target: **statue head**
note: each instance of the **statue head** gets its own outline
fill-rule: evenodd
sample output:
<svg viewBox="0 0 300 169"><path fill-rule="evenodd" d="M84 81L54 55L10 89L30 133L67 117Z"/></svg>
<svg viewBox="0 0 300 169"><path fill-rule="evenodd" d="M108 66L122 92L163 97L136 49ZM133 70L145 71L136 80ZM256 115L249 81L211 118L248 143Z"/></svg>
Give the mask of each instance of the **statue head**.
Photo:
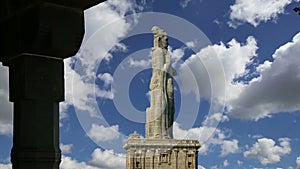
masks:
<svg viewBox="0 0 300 169"><path fill-rule="evenodd" d="M166 32L162 29L157 26L153 26L152 29L152 31L154 35L154 47L157 47L167 49L168 45L168 37Z"/></svg>

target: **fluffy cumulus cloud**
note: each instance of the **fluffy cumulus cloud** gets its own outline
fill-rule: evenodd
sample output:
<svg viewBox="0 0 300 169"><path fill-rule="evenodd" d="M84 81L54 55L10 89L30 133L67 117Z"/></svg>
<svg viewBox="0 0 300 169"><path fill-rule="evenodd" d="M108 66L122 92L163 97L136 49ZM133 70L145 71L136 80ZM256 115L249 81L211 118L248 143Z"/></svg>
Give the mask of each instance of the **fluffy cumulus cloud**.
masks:
<svg viewBox="0 0 300 169"><path fill-rule="evenodd" d="M102 151L102 150L97 148L93 151L91 160L87 162L80 162L75 159L71 157L65 156L62 157L62 161L60 165L60 169L71 169L69 168L76 169L125 169L125 163L126 159L124 154L118 154L113 152L115 151L111 150L106 150Z"/></svg>
<svg viewBox="0 0 300 169"><path fill-rule="evenodd" d="M170 53L172 57L172 64L175 68L177 67L175 67L178 61L184 56L185 48L179 48L172 50L174 49L170 46L169 45L168 50ZM193 42L189 42L187 43L191 43Z"/></svg>
<svg viewBox="0 0 300 169"><path fill-rule="evenodd" d="M229 160L224 160L223 162L223 166L226 167L230 165L231 164L227 161Z"/></svg>
<svg viewBox="0 0 300 169"><path fill-rule="evenodd" d="M190 92L196 94L196 98L200 100L200 94L202 98L212 99L211 106L212 112L222 112L222 105L226 106L229 116L244 119L257 120L266 117L270 117L273 113L288 112L295 112L300 110L300 96L294 91L300 91L300 68L299 70L300 59L298 55L300 52L300 32L293 37L292 41L285 44L278 48L272 56L274 60L265 62L261 64L257 64L253 62L257 56L256 52L258 48L256 41L254 37L248 37L245 43L238 42L234 39L226 44L222 42L218 44L208 46L189 58L180 66L179 73L179 82L182 92L186 93ZM239 80L250 76L255 77L247 81ZM250 67L254 67L255 72L250 71ZM186 83L188 81L191 83Z"/></svg>
<svg viewBox="0 0 300 169"><path fill-rule="evenodd" d="M186 130L181 128L180 124L176 122L174 122L173 129L174 137L177 139L192 139L197 140L201 143L201 147L198 151L202 154L207 154L210 150L211 152L210 148L217 145L222 147L222 151L220 155L225 156L231 153L236 153L238 150L238 141L236 140L228 140L229 135L227 131L224 131L214 127L205 126L205 125L202 126L197 128L193 128ZM233 148L233 150L229 150L229 148Z"/></svg>
<svg viewBox="0 0 300 169"><path fill-rule="evenodd" d="M277 49L273 55L274 61L272 62L266 61L262 64L257 67L257 74L259 74L259 77L251 80L248 85L244 85L242 89L237 98L231 98L230 103L229 110L233 116L246 119L254 119L256 120L265 117L271 116L272 113L287 112L294 112L300 110L300 95L295 91L300 91L300 67L299 69L300 59L299 55L300 51L300 33L296 34L292 41L285 44Z"/></svg>
<svg viewBox="0 0 300 169"><path fill-rule="evenodd" d="M189 41L184 44L189 48L194 48L196 44L197 43L193 41Z"/></svg>
<svg viewBox="0 0 300 169"><path fill-rule="evenodd" d="M221 148L221 156L225 156L231 153L237 153L239 149L238 144L238 140L234 139L235 140L225 140L222 145Z"/></svg>
<svg viewBox="0 0 300 169"><path fill-rule="evenodd" d="M223 112L225 103L226 103L233 98L237 98L239 93L244 85L241 83L235 82L235 79L244 75L248 72L247 65L252 64L253 58L257 56L256 52L258 48L256 39L251 36L247 38L246 43L238 42L234 39L226 43L221 42L218 44L211 45L201 50L197 53L193 55L182 64L178 70L178 76L180 77L178 81L183 93L195 93L197 101L201 97L211 101L211 108L212 113Z"/></svg>
<svg viewBox="0 0 300 169"><path fill-rule="evenodd" d="M60 104L61 120L67 117L66 111L70 105L75 105L75 107L81 110L88 111L91 115L95 115L95 105L92 104L95 97L99 97L107 99L113 99L113 91L100 89L94 87L93 81L96 77L96 69L101 59L109 59L109 50L123 50L127 48L118 43L118 39L126 34L132 21L127 21L124 17L125 13L131 11L133 14L137 5L129 1L108 0L108 1L97 5L85 11L85 28L86 26L85 34L82 46L76 57L70 58L64 60L65 66L65 94L66 92L65 102ZM8 102L8 73L7 68L0 65L0 106L1 108L0 113L1 117L0 122L0 134L12 134L12 127L11 123L12 119L12 104ZM103 79L106 86L108 84L108 79ZM96 36L100 38L92 38ZM107 78L106 74L103 78ZM64 126L62 122L60 126ZM101 44L100 48L98 44Z"/></svg>
<svg viewBox="0 0 300 169"><path fill-rule="evenodd" d="M60 169L124 169L126 168L125 163L126 161L125 154L120 154L116 153L112 150L102 150L97 148L93 151L91 160L87 162L78 161L75 159L71 157L63 155L61 160L62 160L60 164ZM12 169L12 165L10 164L0 164L0 169Z"/></svg>
<svg viewBox="0 0 300 169"><path fill-rule="evenodd" d="M102 60L108 61L112 56L108 53L110 51L123 50L127 47L118 42L120 38L124 36L128 30L130 25L134 21L129 21L124 18L125 13L131 11L133 14L135 5L129 1L123 1L109 0L85 11L85 21L86 31L81 48L75 57L69 58L64 60L65 66L65 92L66 94L64 103L61 103L61 112L66 112L69 106L73 105L77 110L86 112L93 116L97 117L97 109L96 96L105 99L113 99L114 95L113 91L109 88L113 81L112 74L106 73L96 75L98 67ZM94 85L95 79L98 78L103 82L103 88Z"/></svg>
<svg viewBox="0 0 300 169"><path fill-rule="evenodd" d="M146 60L145 59L141 60L137 60L132 58L129 58L128 63L129 66L132 67L138 67L145 68L150 67L151 63L151 59L150 58Z"/></svg>
<svg viewBox="0 0 300 169"><path fill-rule="evenodd" d="M92 126L88 133L87 134L96 141L98 142L103 141L109 141L114 139L118 139L120 135L119 131L119 126L117 125L109 126L111 127L106 127L102 125L92 124ZM104 133L106 134L103 134Z"/></svg>
<svg viewBox="0 0 300 169"><path fill-rule="evenodd" d="M92 154L92 160L88 162L90 164L99 168L108 169L125 169L125 164L126 158L125 154L122 154L116 153L112 150L106 150L102 151L101 149L95 149L93 153Z"/></svg>
<svg viewBox="0 0 300 169"><path fill-rule="evenodd" d="M70 105L74 105L76 109L81 111L85 111L91 115L89 116L97 117L97 109L95 101L95 97L100 97L106 99L112 99L113 97L113 92L110 90L105 89L101 89L95 86L91 81L86 79L90 77L88 76L82 76L73 69L71 68L74 64L74 58L64 59L65 67L65 102L60 103L60 112L64 115Z"/></svg>
<svg viewBox="0 0 300 169"><path fill-rule="evenodd" d="M60 144L60 148L63 154L68 154L72 152L72 150L73 144Z"/></svg>
<svg viewBox="0 0 300 169"><path fill-rule="evenodd" d="M276 145L275 141L271 139L267 138L261 138L248 150L244 152L244 156L247 158L257 158L260 162L262 165L273 164L279 162L280 162L282 156L289 154L291 152L290 139L286 138L281 138L277 141L279 141L279 145Z"/></svg>
<svg viewBox="0 0 300 169"><path fill-rule="evenodd" d="M256 67L256 78L250 79L248 82L236 80L252 74L248 71L249 65L256 66L253 62L253 58L257 56L256 52L258 48L256 41L254 37L248 37L245 43L240 43L233 39L226 44L222 43L208 46L186 60L181 66L179 70L179 74L182 78L182 82L190 81L191 82L196 81L196 86L191 83L183 83L180 85L183 92L191 92L197 94L197 90L200 91L201 97L217 100L217 104L225 104L230 116L245 119L252 119L257 120L271 115L271 113L296 111L300 109L299 102L300 104L299 96L295 91L300 91L299 65L300 61L298 55L300 47L299 45L300 33L294 37L292 41L278 48L273 55L274 61L272 62L267 61L261 64ZM211 145L221 145L221 156L225 156L231 153L236 153L239 149L237 140L228 140L226 134L222 130L211 127L211 121L216 122L228 121L228 117L224 116L220 113L214 113L207 117L202 127L194 128L187 130L183 130L179 125L175 123L174 128L174 133L175 137L185 136L192 139L209 140L200 148L200 153L204 154L208 152ZM246 157L251 157L255 152L260 155L259 159L265 164L274 162L283 155L288 154L290 150L289 141L285 139L280 139L280 146L275 146L275 141L271 147L266 147L272 149L273 155L264 157L264 152L256 152L254 148L244 153ZM262 147L264 142L272 143L271 140L259 139L260 141L253 147ZM192 71L196 76L189 76L187 69ZM222 96L222 91L225 91L226 97ZM218 64L223 66L220 71Z"/></svg>
<svg viewBox="0 0 300 169"><path fill-rule="evenodd" d="M205 118L205 121L203 121L203 125L208 126L214 126L214 124L220 122L224 122L229 121L229 120L228 116L220 113L213 113L209 115L208 114Z"/></svg>
<svg viewBox="0 0 300 169"><path fill-rule="evenodd" d="M9 93L8 74L8 67L6 67L2 66L2 63L0 61L0 108L1 106L0 115L0 135L8 135L12 134L12 114L13 116L12 108L13 106L11 102L9 102Z"/></svg>
<svg viewBox="0 0 300 169"><path fill-rule="evenodd" d="M232 27L236 27L241 24L245 22L249 23L254 26L258 26L261 22L266 22L270 20L276 20L279 14L280 14L284 13L284 9L288 4L292 3L293 0L254 0L250 1L244 0L236 0L234 5L230 6L230 16L231 22L230 20L229 25Z"/></svg>
<svg viewBox="0 0 300 169"><path fill-rule="evenodd" d="M89 165L85 162L79 162L71 157L66 156L62 156L62 160L60 165L60 169L71 169L69 168L76 169L98 169L100 168Z"/></svg>
<svg viewBox="0 0 300 169"><path fill-rule="evenodd" d="M103 27L113 22L117 22L118 26L113 28L109 33L107 32L103 32L105 36L105 39L109 41L115 41L114 39L121 35L120 34L125 34L127 27L128 29L128 25L126 25L126 21L122 18L128 11L134 12L134 4L127 0L122 1L116 0L109 0L105 2L92 7L89 9L85 10L84 15L85 13L85 34L84 41L88 40L91 36L96 35L94 34L98 31L104 31ZM102 43L101 46L103 45Z"/></svg>
<svg viewBox="0 0 300 169"><path fill-rule="evenodd" d="M222 42L219 44L212 45L205 48L198 52L197 54L193 55L182 64L179 70L180 81L183 92L192 92L197 94L198 90L202 97L208 98L212 97L217 100L224 102L225 100L225 91L228 96L226 97L235 97L236 92L231 91L233 85L237 85L232 83L235 78L245 74L246 70L246 65L252 63L251 59L256 56L257 44L255 38L250 36L247 39L245 44L238 42L234 39L233 39L226 44ZM196 80L197 85L193 85L193 83L186 83L186 81L192 82ZM189 73L192 72L193 74Z"/></svg>
<svg viewBox="0 0 300 169"><path fill-rule="evenodd" d="M111 74L107 73L102 73L104 74L100 74L99 73L98 78L104 82L104 86L107 87L113 82L113 78Z"/></svg>

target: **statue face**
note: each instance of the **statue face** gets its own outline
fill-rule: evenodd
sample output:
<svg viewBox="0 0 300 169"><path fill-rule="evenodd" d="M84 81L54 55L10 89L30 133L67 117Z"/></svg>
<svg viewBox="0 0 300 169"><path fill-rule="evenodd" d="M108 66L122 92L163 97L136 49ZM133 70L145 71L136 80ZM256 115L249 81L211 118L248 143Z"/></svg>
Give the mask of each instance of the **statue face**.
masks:
<svg viewBox="0 0 300 169"><path fill-rule="evenodd" d="M168 46L168 37L167 36L163 36L162 39L162 48L167 48Z"/></svg>

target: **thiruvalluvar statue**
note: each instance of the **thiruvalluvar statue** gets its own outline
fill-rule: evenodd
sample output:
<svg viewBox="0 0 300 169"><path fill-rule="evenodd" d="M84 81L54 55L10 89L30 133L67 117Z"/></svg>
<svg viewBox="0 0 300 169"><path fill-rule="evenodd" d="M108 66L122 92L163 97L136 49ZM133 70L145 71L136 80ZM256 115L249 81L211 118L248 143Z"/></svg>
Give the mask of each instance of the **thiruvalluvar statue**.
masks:
<svg viewBox="0 0 300 169"><path fill-rule="evenodd" d="M150 107L146 109L146 138L160 138L164 139L173 138L173 134L172 125L173 125L175 109L174 104L174 93L173 78L176 74L176 70L171 66L171 55L168 49L168 37L166 32L162 29L156 26L151 29L154 35L154 42L152 50L152 75L150 85Z"/></svg>

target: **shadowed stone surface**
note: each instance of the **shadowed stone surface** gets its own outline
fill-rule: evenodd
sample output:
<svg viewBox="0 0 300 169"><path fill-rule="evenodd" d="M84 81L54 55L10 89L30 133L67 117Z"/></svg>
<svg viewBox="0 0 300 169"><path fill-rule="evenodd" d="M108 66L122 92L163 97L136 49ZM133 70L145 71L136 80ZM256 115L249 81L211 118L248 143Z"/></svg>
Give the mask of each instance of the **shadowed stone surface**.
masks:
<svg viewBox="0 0 300 169"><path fill-rule="evenodd" d="M9 81L10 101L14 102L13 141L13 147L11 153L12 169L58 169L61 159L61 151L59 148L59 102L64 101L64 70L63 59L75 55L79 48L84 34L84 23L83 10L104 0L0 0L0 21L1 51L0 60L4 65L9 67Z"/></svg>

